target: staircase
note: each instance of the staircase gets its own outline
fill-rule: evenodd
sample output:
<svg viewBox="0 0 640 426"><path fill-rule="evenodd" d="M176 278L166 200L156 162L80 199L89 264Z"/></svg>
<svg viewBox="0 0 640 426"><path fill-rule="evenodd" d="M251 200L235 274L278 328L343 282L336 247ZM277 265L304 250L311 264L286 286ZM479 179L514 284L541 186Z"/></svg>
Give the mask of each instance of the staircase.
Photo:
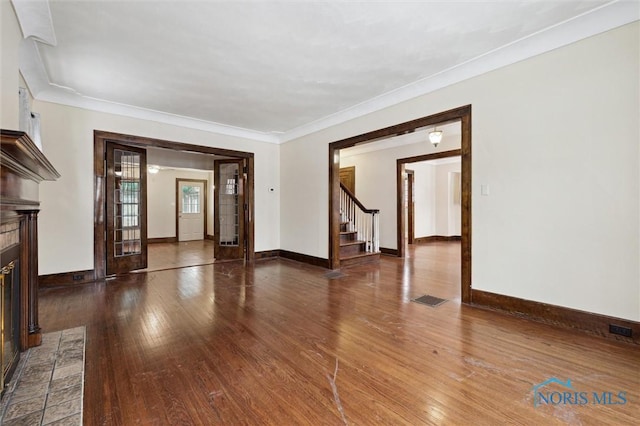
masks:
<svg viewBox="0 0 640 426"><path fill-rule="evenodd" d="M379 246L379 210L365 208L361 202L341 183L340 194L340 266L343 267L362 264L379 262L380 255Z"/></svg>

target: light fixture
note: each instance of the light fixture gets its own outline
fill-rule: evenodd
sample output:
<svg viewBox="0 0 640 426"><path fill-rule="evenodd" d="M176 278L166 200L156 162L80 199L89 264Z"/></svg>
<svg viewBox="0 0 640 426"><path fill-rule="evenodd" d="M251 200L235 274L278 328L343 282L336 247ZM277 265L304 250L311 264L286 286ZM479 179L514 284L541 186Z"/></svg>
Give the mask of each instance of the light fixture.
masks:
<svg viewBox="0 0 640 426"><path fill-rule="evenodd" d="M152 165L148 166L148 172L151 174L156 174L160 171L160 167L156 165Z"/></svg>
<svg viewBox="0 0 640 426"><path fill-rule="evenodd" d="M443 133L441 130L437 130L436 126L433 130L428 134L429 140L436 148L442 139Z"/></svg>

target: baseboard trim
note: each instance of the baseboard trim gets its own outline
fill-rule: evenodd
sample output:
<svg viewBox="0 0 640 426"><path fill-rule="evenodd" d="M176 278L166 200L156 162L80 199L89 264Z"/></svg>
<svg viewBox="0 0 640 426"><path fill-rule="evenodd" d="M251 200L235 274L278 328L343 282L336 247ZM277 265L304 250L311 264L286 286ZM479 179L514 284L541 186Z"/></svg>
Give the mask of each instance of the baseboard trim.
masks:
<svg viewBox="0 0 640 426"><path fill-rule="evenodd" d="M91 283L95 281L94 270L84 270L80 271L75 271L63 273L49 274L38 276L38 283L39 287L54 287L74 285Z"/></svg>
<svg viewBox="0 0 640 426"><path fill-rule="evenodd" d="M517 316L536 321L578 330L602 337L630 343L640 344L640 322L632 321L618 318L534 301L472 289L471 306L501 311ZM630 338L610 333L608 328L612 324L632 329L632 337Z"/></svg>
<svg viewBox="0 0 640 426"><path fill-rule="evenodd" d="M317 257L285 250L279 250L279 256L284 258L297 261L302 263L306 263L315 266L319 266L329 270L329 260L327 259Z"/></svg>
<svg viewBox="0 0 640 426"><path fill-rule="evenodd" d="M147 241L148 244L163 243L174 243L178 242L178 241L177 237L164 237L162 238L148 238Z"/></svg>
<svg viewBox="0 0 640 426"><path fill-rule="evenodd" d="M214 235L206 235L205 238L206 240L210 240L215 241L215 239Z"/></svg>
<svg viewBox="0 0 640 426"><path fill-rule="evenodd" d="M269 250L257 252L255 252L255 260L269 259L278 258L280 255L280 250L275 249L277 250Z"/></svg>
<svg viewBox="0 0 640 426"><path fill-rule="evenodd" d="M413 243L415 244L435 242L450 241L461 241L461 236L447 236L433 235L435 236L430 236L420 237L414 238Z"/></svg>
<svg viewBox="0 0 640 426"><path fill-rule="evenodd" d="M381 247L379 249L381 253L381 254L394 256L398 256L398 251L397 249L393 249Z"/></svg>

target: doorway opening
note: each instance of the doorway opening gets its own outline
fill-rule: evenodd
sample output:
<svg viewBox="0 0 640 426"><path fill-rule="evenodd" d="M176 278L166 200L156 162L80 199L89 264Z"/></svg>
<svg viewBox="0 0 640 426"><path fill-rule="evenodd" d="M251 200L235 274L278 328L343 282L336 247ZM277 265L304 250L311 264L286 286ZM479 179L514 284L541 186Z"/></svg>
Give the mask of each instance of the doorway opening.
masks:
<svg viewBox="0 0 640 426"><path fill-rule="evenodd" d="M329 144L329 263L331 269L340 269L339 249L340 221L339 215L340 159L340 150L414 132L424 128L456 122L460 122L460 149L429 154L423 159L433 159L459 155L461 160L461 303L471 303L471 104L461 107L370 132L335 142ZM396 230L397 240L397 251L393 253L401 257L404 253L403 247L404 243L403 221L399 219ZM397 167L397 194L402 194L402 187L403 183L401 174L404 163L400 163ZM403 199L397 195L396 202L398 217L402 217Z"/></svg>
<svg viewBox="0 0 640 426"><path fill-rule="evenodd" d="M202 146L95 130L94 138L94 279L101 279L108 276L145 268L147 263L147 235L146 160L147 150L161 149L177 153L205 154L210 157L212 165L215 159L232 159L241 165L237 184L242 190L242 203L238 210L239 231L238 240L242 248L234 252L234 258L249 263L255 260L254 243L254 178L254 153ZM117 178L115 167L107 156L108 147L118 145L125 151L130 150L139 154L137 168L140 178L139 188L140 192L137 204L133 209L139 217L138 235L134 233L135 249L143 260L133 265L125 264L115 268L109 266L109 257L129 258L130 253L124 253L114 256L109 251L114 244L114 237L105 233L110 225L118 232L125 228L117 221L124 219L124 209L121 213L114 205L124 202L123 195L123 186ZM200 197L195 197L195 189L187 189L192 192L183 200L187 202L186 208L191 211L208 209L207 190L201 189ZM176 223L168 226L176 229L173 239L177 242L179 237L180 219L176 214ZM208 223L205 213L202 239L206 241ZM219 260L232 260L222 253ZM172 208L178 211L180 201ZM216 240L218 236L214 236L214 244L221 244ZM108 217L110 212L114 212L115 217ZM191 224L185 222L185 230ZM193 231L190 238L196 238ZM203 184L211 186L211 182ZM112 189L112 194L106 193ZM213 172L213 164L210 171Z"/></svg>

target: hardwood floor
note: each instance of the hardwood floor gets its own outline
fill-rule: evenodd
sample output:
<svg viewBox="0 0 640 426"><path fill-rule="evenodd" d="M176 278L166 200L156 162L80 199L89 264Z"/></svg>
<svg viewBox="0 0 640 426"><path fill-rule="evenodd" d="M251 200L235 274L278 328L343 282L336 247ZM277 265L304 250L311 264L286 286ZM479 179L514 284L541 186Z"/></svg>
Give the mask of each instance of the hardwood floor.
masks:
<svg viewBox="0 0 640 426"><path fill-rule="evenodd" d="M214 244L212 240L204 240L170 243L158 243L148 244L148 267L145 271L155 271L190 266L209 264L214 262Z"/></svg>
<svg viewBox="0 0 640 426"><path fill-rule="evenodd" d="M283 259L261 261L246 269L238 262L134 274L82 287L41 290L40 321L46 332L85 325L87 333L84 418L87 425L332 424L532 424L636 424L640 411L640 359L638 346L598 338L459 304L459 242L418 245L406 260L383 256L379 265L356 266L328 276L326 270ZM552 383L543 390L569 396L567 404L534 406L533 386L553 377L571 381L571 389ZM613 392L612 402L620 402L618 392L625 392L626 404L592 404L592 393ZM435 308L409 301L426 293L451 300ZM586 392L589 404L570 404L572 393Z"/></svg>

